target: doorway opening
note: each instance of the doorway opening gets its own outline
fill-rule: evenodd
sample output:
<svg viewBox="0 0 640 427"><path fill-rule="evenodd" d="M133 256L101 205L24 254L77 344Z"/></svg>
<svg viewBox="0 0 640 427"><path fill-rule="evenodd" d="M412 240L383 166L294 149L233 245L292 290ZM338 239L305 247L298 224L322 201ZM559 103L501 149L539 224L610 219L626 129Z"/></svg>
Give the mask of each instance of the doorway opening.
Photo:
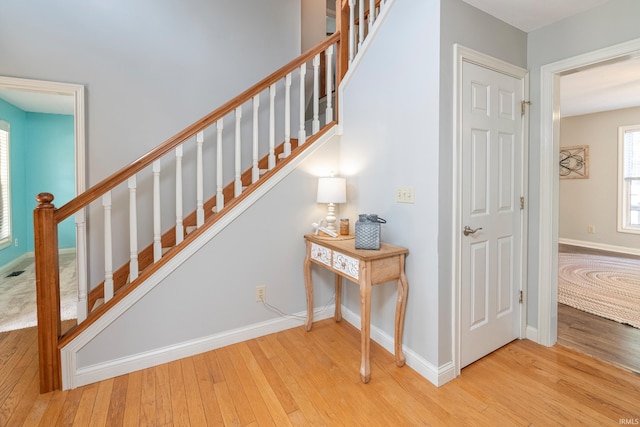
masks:
<svg viewBox="0 0 640 427"><path fill-rule="evenodd" d="M547 346L552 346L557 342L558 324L558 242L559 206L559 158L560 136L560 78L571 73L609 63L624 61L640 55L640 39L592 52L543 66L541 70L542 80L541 92L540 155L540 194L538 215L540 219L539 227L538 278L538 342Z"/></svg>
<svg viewBox="0 0 640 427"><path fill-rule="evenodd" d="M15 166L15 171L21 173L14 176L10 184L18 201L15 206L20 217L21 227L9 247L4 249L5 254L0 266L2 282L15 269L27 269L24 275L10 277L15 283L5 283L12 291L2 293L9 299L14 292L16 298L23 298L29 311L35 310L28 292L19 292L21 288L30 289L33 278L33 237L32 212L35 205L35 193L48 190L46 184L52 184L54 197L59 192L56 203L57 208L86 189L85 166L85 119L84 86L72 84L0 76L0 98L5 116L11 116L16 132L12 137L16 149L22 154L14 159L23 163ZM70 263L67 274L71 289L76 294L72 299L78 300L78 275L74 272L82 271L75 260L75 250L86 238L84 231L77 232L72 217L59 225L60 255L65 265ZM29 313L28 318L23 318L21 313L16 313L15 318L9 319L19 327L33 326L34 313ZM77 302L72 302L63 311L77 312Z"/></svg>

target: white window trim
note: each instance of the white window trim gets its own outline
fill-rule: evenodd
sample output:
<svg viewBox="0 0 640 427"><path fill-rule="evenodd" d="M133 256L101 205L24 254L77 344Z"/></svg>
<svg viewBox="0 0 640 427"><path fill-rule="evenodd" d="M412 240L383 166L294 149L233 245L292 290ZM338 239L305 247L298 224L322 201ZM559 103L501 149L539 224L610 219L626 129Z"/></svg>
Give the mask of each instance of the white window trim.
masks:
<svg viewBox="0 0 640 427"><path fill-rule="evenodd" d="M0 119L0 130L4 131L8 133L7 150L6 154L7 158L7 190L8 206L7 213L8 231L8 235L3 238L0 235L0 250L5 248L11 246L12 242L12 206L11 202L12 198L11 187L11 178L10 151L11 139L10 126L9 122ZM1 198L0 201L1 204Z"/></svg>
<svg viewBox="0 0 640 427"><path fill-rule="evenodd" d="M628 213L629 209L627 205L627 197L624 182L624 138L625 132L632 130L640 131L640 124L635 125L619 126L618 131L618 183L617 181L618 189L617 218L617 231L623 233L640 234L640 226L633 226L628 224Z"/></svg>

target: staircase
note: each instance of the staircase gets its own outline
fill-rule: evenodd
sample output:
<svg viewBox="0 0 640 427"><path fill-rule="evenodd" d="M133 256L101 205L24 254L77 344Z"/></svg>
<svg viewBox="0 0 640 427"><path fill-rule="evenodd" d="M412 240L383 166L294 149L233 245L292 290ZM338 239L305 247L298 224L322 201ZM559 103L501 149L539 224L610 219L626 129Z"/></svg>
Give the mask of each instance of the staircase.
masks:
<svg viewBox="0 0 640 427"><path fill-rule="evenodd" d="M335 127L338 87L357 51L373 28L373 23L386 5L370 1L337 0L337 31L323 42L294 60L222 106L185 129L142 157L91 188L60 208L54 207L54 195L42 193L37 196L38 205L34 212L36 283L38 306L38 333L41 393L63 388L62 372L71 362L61 363L61 349L84 335L99 333L100 323L118 306L143 297L142 290L154 286L168 274L170 265L179 263L183 252L199 248L216 234L211 232L221 223L234 220L239 209L247 209L258 193L275 184L297 157L304 155L313 143ZM72 215L75 220L78 237L77 253L79 310L78 325L63 334L61 330L57 229L58 224ZM101 251L104 265L104 277L94 286L89 286L87 243L88 215L103 227L97 240L95 230L91 230L91 252ZM141 225L152 224L153 233L144 249L139 250L138 241L145 238ZM187 194L192 188L183 183L184 170L195 173L195 194ZM215 187L207 195L205 176L215 176ZM215 163L203 155L207 149L215 152ZM162 170L169 168L172 180L162 176ZM172 218L170 227L163 226L168 217ZM308 118L306 113L308 102L312 107ZM128 224L122 224L122 218L128 218ZM293 126L297 137L292 139ZM161 200L171 200L169 206Z"/></svg>

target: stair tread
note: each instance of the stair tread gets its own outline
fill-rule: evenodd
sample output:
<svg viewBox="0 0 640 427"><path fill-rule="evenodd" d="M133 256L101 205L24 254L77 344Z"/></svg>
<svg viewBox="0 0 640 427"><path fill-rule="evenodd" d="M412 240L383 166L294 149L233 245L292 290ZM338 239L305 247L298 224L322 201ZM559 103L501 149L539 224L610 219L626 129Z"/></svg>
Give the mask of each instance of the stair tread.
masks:
<svg viewBox="0 0 640 427"><path fill-rule="evenodd" d="M91 312L95 311L98 308L104 304L104 298L98 298L94 303L93 307L91 308Z"/></svg>

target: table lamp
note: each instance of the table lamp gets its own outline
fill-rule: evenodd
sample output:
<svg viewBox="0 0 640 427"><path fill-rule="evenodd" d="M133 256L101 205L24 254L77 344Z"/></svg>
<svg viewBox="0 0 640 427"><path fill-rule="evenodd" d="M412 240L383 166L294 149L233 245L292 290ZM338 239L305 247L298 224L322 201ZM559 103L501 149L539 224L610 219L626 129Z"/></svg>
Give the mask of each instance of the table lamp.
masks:
<svg viewBox="0 0 640 427"><path fill-rule="evenodd" d="M327 228L332 231L336 232L336 227L335 204L342 203L346 203L346 179L337 177L322 177L318 179L317 203L328 203L328 211L325 219L327 223Z"/></svg>

